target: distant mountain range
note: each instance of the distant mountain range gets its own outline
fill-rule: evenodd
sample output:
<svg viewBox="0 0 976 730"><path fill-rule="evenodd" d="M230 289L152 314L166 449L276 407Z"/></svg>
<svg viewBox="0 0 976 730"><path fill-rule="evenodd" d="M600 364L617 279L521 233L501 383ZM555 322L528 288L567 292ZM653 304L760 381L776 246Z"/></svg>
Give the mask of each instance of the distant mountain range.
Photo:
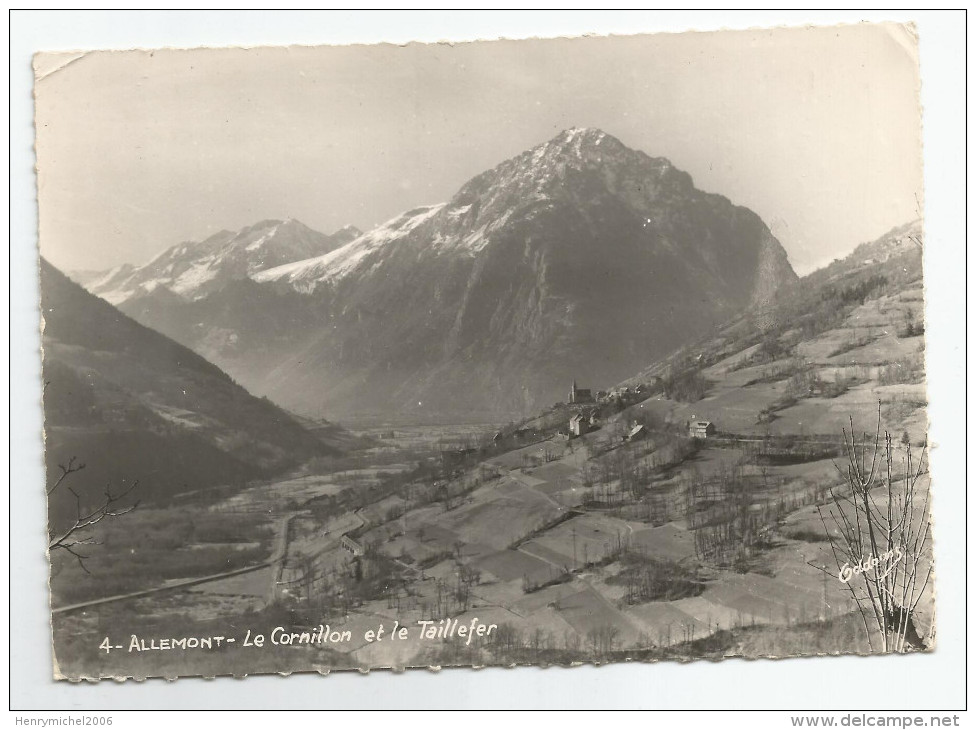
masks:
<svg viewBox="0 0 976 730"><path fill-rule="evenodd" d="M220 289L231 281L253 277L258 273L282 264L325 254L346 244L361 235L361 231L349 225L330 235L317 232L295 220L265 220L235 233L222 231L200 242L186 242L168 249L143 266L123 265L95 277L91 272L81 272L76 279L94 293L114 305L155 291L159 289L188 300L195 300Z"/></svg>
<svg viewBox="0 0 976 730"><path fill-rule="evenodd" d="M364 234L349 228L325 237L296 222L265 222L239 232L218 234L200 243L175 246L141 268L123 268L88 281L86 286L147 326L164 333L220 366L251 390L300 413L333 418L365 414L515 416L562 399L572 380L594 389L620 381L747 308L762 303L797 278L781 245L756 213L694 187L691 177L665 159L632 150L610 135L596 129L572 129L471 179L448 202L411 210Z"/></svg>
<svg viewBox="0 0 976 730"><path fill-rule="evenodd" d="M279 472L310 458L340 453L340 448L315 435L270 401L252 396L215 365L159 333L138 324L107 303L93 296L41 259L41 301L44 321L43 361L46 455L51 483L59 473L58 466L75 457L87 467L71 477L70 487L83 497L100 495L109 484L116 492L136 480L141 482L137 497L143 501L164 501L178 493L224 484L242 483ZM64 490L51 503L52 521L74 511L72 495ZM342 434L319 429L342 442Z"/></svg>

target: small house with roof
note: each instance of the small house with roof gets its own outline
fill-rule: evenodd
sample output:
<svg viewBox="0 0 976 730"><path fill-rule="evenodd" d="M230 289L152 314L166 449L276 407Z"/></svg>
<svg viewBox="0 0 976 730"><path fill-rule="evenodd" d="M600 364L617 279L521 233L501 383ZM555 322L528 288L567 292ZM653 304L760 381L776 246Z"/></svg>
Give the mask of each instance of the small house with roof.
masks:
<svg viewBox="0 0 976 730"><path fill-rule="evenodd" d="M586 415L582 413L577 413L570 418L569 425L570 435L578 437L584 435L590 430L590 422Z"/></svg>
<svg viewBox="0 0 976 730"><path fill-rule="evenodd" d="M351 537L347 533L341 537L341 546L357 558L365 554L365 549L363 545Z"/></svg>
<svg viewBox="0 0 976 730"><path fill-rule="evenodd" d="M639 441L647 438L649 434L647 428L641 424L636 424L629 432L627 436L627 441Z"/></svg>
<svg viewBox="0 0 976 730"><path fill-rule="evenodd" d="M715 425L710 421L693 417L689 422L689 436L692 438L704 439L711 435L714 435L716 431Z"/></svg>

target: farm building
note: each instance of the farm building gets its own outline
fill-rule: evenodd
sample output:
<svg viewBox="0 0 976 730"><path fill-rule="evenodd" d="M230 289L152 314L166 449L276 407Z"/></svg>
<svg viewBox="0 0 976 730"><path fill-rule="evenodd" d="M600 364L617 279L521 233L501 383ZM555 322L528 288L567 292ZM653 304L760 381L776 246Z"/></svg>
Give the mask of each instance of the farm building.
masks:
<svg viewBox="0 0 976 730"><path fill-rule="evenodd" d="M570 418L569 429L571 434L578 437L586 434L590 429L589 419L583 413L579 413Z"/></svg>
<svg viewBox="0 0 976 730"><path fill-rule="evenodd" d="M365 551L364 547L357 541L347 535L342 535L341 542L342 547L357 557L364 555Z"/></svg>
<svg viewBox="0 0 976 730"><path fill-rule="evenodd" d="M630 388L625 386L626 387L621 387L612 389L607 396L607 400L613 402L625 402L630 400L634 396Z"/></svg>
<svg viewBox="0 0 976 730"><path fill-rule="evenodd" d="M586 389L578 388L575 380L574 379L569 396L569 404L592 403L593 401L593 397L590 389Z"/></svg>
<svg viewBox="0 0 976 730"><path fill-rule="evenodd" d="M703 439L708 437L709 435L713 435L716 431L715 425L711 422L707 420L693 418L689 423L689 436L692 438L699 438Z"/></svg>
<svg viewBox="0 0 976 730"><path fill-rule="evenodd" d="M644 439L649 435L645 426L638 424L633 427L629 432L627 436L627 441L636 441Z"/></svg>

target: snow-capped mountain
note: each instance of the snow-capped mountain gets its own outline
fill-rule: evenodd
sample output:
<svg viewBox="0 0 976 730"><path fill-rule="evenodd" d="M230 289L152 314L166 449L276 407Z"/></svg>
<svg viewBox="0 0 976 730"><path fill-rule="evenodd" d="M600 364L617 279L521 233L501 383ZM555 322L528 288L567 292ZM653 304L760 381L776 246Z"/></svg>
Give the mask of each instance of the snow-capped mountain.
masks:
<svg viewBox="0 0 976 730"><path fill-rule="evenodd" d="M322 234L293 219L284 221L266 220L236 232L222 231L200 242L186 242L167 249L143 266L123 265L83 283L92 292L115 305L153 292L160 288L189 300L198 299L223 287L229 281L255 277L258 273L281 264L320 255L343 245L362 233L350 225L330 235Z"/></svg>
<svg viewBox="0 0 976 730"><path fill-rule="evenodd" d="M593 389L613 384L752 305L767 300L778 287L797 279L782 248L756 213L695 188L691 178L667 160L632 150L610 135L595 129L572 129L471 179L447 202L410 211L330 251L263 270L190 303L152 298L123 310L198 350L252 390L300 412L327 415L391 411L519 413L562 399L573 378Z"/></svg>
<svg viewBox="0 0 976 730"><path fill-rule="evenodd" d="M324 283L334 283L347 276L375 267L398 245L420 240L427 255L459 254L473 256L490 244L496 233L503 232L513 215L544 216L560 204L576 202L581 209L599 203L602 196L624 204L632 214L647 215L640 223L642 239L665 238L674 229L668 210L674 203L692 193L697 194L696 203L729 204L726 199L696 191L689 176L673 167L666 158L652 158L627 148L614 137L595 129L570 129L547 142L471 180L450 202L410 210L327 255L266 270L253 278L258 281L286 281L300 291L309 292ZM770 235L764 240L773 255L778 244ZM784 253L772 257L780 267L787 261ZM769 293L759 286L754 298L762 299ZM597 172L599 179L586 178Z"/></svg>
<svg viewBox="0 0 976 730"><path fill-rule="evenodd" d="M384 247L403 238L422 223L438 213L445 206L437 205L411 210L342 246L321 256L289 263L265 270L251 277L257 282L286 281L300 291L311 293L320 282L335 281L369 263L372 258L384 256Z"/></svg>

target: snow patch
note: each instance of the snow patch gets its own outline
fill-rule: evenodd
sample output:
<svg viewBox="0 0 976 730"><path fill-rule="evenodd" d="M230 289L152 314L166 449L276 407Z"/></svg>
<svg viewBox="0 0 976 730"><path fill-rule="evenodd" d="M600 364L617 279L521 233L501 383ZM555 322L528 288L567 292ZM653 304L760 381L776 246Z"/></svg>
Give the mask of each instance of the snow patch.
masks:
<svg viewBox="0 0 976 730"><path fill-rule="evenodd" d="M117 305L127 300L132 294L132 292L120 289L98 294L99 297L113 305Z"/></svg>
<svg viewBox="0 0 976 730"><path fill-rule="evenodd" d="M537 148L532 157L532 163L535 165L539 164L544 157L549 147L550 142L546 142L546 143Z"/></svg>
<svg viewBox="0 0 976 730"><path fill-rule="evenodd" d="M446 204L439 204L409 211L358 237L349 243L322 256L287 264L258 273L253 277L255 281L287 281L300 290L309 287L313 290L316 283L343 278L358 267L370 254L399 240L442 210Z"/></svg>
<svg viewBox="0 0 976 730"><path fill-rule="evenodd" d="M485 236L488 226L484 225L464 238L461 243L464 248L474 253L479 251L484 248L487 243Z"/></svg>
<svg viewBox="0 0 976 730"><path fill-rule="evenodd" d="M177 277L173 282L171 288L177 293L183 295L189 294L217 276L217 271L210 267L211 261L208 259L194 264Z"/></svg>
<svg viewBox="0 0 976 730"><path fill-rule="evenodd" d="M124 263L123 265L117 266L111 269L100 278L90 284L88 288L95 290L106 285L114 279L119 274L130 266Z"/></svg>
<svg viewBox="0 0 976 730"><path fill-rule="evenodd" d="M277 224L244 248L247 251L254 251L259 249L271 239L277 232L282 224Z"/></svg>

